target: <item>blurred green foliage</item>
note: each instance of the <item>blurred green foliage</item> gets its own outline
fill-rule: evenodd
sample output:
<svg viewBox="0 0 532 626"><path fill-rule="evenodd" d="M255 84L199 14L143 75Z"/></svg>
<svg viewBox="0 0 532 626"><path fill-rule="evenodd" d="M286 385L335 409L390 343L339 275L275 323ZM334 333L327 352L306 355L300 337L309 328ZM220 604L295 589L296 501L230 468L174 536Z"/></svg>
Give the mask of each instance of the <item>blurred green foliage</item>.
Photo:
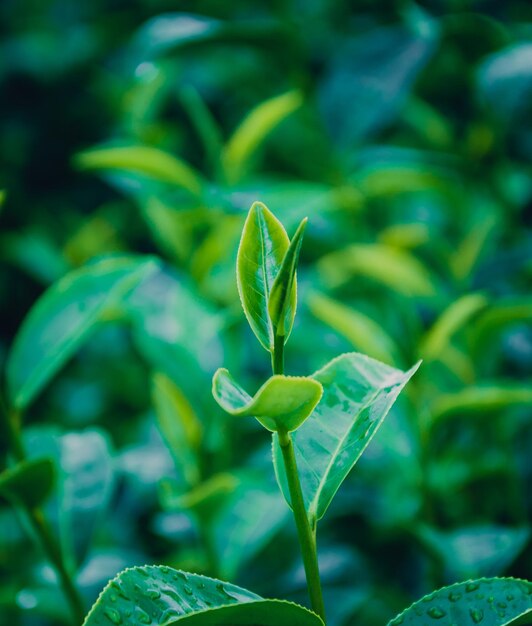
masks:
<svg viewBox="0 0 532 626"><path fill-rule="evenodd" d="M253 420L230 419L210 396L211 375L222 363L254 391L269 372L269 358L255 341L242 316L234 276L238 241L250 203L259 199L277 214L292 236L302 217L309 216L299 270L299 310L287 354L287 373L310 374L342 351L359 350L403 369L423 357L423 365L335 500L321 531L320 559L331 626L381 624L432 588L473 576L504 574L531 578L532 456L532 166L532 6L525 0L431 0L220 2L8 0L0 4L1 162L0 254L2 262L0 356L11 388L29 384L15 403L22 409L29 467L6 477L25 486L37 471L35 502L54 489L45 507L88 606L111 576L128 565L158 562L243 583L261 595L305 601L305 586L293 529L271 473L269 443ZM0 624L37 626L63 623L69 615L51 569L25 533L12 509L0 503ZM114 283L86 296L85 306L72 310L75 295L54 312L39 305L31 318L44 317L21 367L14 335L40 293L73 270L94 274L102 264L137 267L139 283L126 292ZM46 333L53 321L56 332L77 323L76 339L46 372ZM53 472L38 470L43 455L54 459ZM0 441L1 469L9 462L4 438Z"/></svg>

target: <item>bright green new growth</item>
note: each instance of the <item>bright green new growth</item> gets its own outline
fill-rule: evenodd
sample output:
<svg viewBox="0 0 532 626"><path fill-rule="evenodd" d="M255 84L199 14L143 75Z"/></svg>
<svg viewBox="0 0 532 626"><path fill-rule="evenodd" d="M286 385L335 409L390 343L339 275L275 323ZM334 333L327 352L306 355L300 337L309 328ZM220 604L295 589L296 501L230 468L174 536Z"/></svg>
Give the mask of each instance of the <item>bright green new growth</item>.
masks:
<svg viewBox="0 0 532 626"><path fill-rule="evenodd" d="M270 296L275 280L278 275L290 243L287 233L277 218L261 202L254 202L246 219L238 251L237 262L237 285L244 312L251 328L264 348L272 353L274 347L274 327L268 310ZM296 299L296 288L294 284L290 293L290 306L295 315ZM289 331L284 337L288 338Z"/></svg>
<svg viewBox="0 0 532 626"><path fill-rule="evenodd" d="M222 408L234 416L252 415L274 434L274 463L279 485L294 514L312 609L325 621L325 615L317 557L316 536L316 523L324 514L334 495L381 424L393 403L418 366L405 373L356 353L342 355L309 378L292 378L284 375L284 346L292 328L296 309L296 271L306 219L301 222L291 242L279 221L260 203L254 203L246 220L238 253L237 268L237 284L245 315L261 344L271 352L273 374L253 397L235 382L227 370L219 369L213 378L213 395Z"/></svg>
<svg viewBox="0 0 532 626"><path fill-rule="evenodd" d="M267 429L273 432L290 432L299 428L312 412L320 400L323 390L320 383L310 378L275 375L268 379L252 398L233 378L227 369L221 368L215 374L213 381L213 394L216 400L223 409L234 416L254 416Z"/></svg>
<svg viewBox="0 0 532 626"><path fill-rule="evenodd" d="M295 317L297 293L296 278L296 271L305 227L308 219L304 218L300 224L292 240L284 258L280 269L272 287L268 303L268 311L274 330L276 336L284 337L285 343L291 331Z"/></svg>

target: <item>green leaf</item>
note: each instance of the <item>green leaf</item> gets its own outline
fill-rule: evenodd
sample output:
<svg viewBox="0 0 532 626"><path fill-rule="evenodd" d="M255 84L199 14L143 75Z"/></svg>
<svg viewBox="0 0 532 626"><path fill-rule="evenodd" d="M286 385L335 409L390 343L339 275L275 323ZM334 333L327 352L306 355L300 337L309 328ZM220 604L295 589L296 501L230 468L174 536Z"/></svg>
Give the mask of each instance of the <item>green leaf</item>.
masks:
<svg viewBox="0 0 532 626"><path fill-rule="evenodd" d="M264 348L269 351L273 350L274 342L273 326L269 316L268 305L270 295L274 282L281 267L290 242L285 230L279 220L260 202L255 202L250 210L245 223L238 251L237 264L237 285L245 315L253 331Z"/></svg>
<svg viewBox="0 0 532 626"><path fill-rule="evenodd" d="M192 512L203 532L203 537L216 561L216 571L228 579L233 579L241 569L244 563L249 562L273 537L284 523L289 513L283 498L270 479L256 471L244 471L234 474L218 473L190 491L182 494L182 488L167 480L161 482L161 500L164 507L170 510L188 510Z"/></svg>
<svg viewBox="0 0 532 626"><path fill-rule="evenodd" d="M0 473L0 495L13 502L18 503L30 508L38 506L44 502L51 493L54 483L55 478L54 465L51 459L42 457L34 459L22 461Z"/></svg>
<svg viewBox="0 0 532 626"><path fill-rule="evenodd" d="M11 402L18 409L25 409L63 365L80 347L97 324L121 304L126 295L158 266L152 259L108 258L91 264L68 274L46 291L32 308L19 330L8 358L7 367L7 381Z"/></svg>
<svg viewBox="0 0 532 626"><path fill-rule="evenodd" d="M232 183L238 182L246 168L251 157L265 140L277 126L302 105L303 101L301 93L297 91L291 91L270 99L260 104L250 112L237 128L228 142L223 153L223 161L228 180Z"/></svg>
<svg viewBox="0 0 532 626"><path fill-rule="evenodd" d="M464 326L488 304L486 297L480 294L468 294L454 301L440 316L426 334L423 341L421 352L424 359L431 360L438 358L448 345L452 336Z"/></svg>
<svg viewBox="0 0 532 626"><path fill-rule="evenodd" d="M481 525L469 526L451 530L441 530L429 526L421 525L414 529L415 533L430 552L440 561L446 580L459 580L469 577L496 576L505 571L523 550L530 539L530 530L525 527L509 527L489 525Z"/></svg>
<svg viewBox="0 0 532 626"><path fill-rule="evenodd" d="M532 389L528 386L516 384L497 384L487 385L471 386L454 393L443 394L436 399L431 409L433 423L443 418L456 415L473 414L483 414L488 411L500 411L515 406L532 405Z"/></svg>
<svg viewBox="0 0 532 626"><path fill-rule="evenodd" d="M56 461L61 470L58 479L58 495L57 508L61 541L66 555L72 560L74 570L84 562L93 541L96 531L104 519L105 512L111 501L114 483L114 462L111 442L107 432L99 429L92 429L79 432L68 432L59 438L59 456Z"/></svg>
<svg viewBox="0 0 532 626"><path fill-rule="evenodd" d="M392 364L398 361L398 349L395 343L388 333L377 323L373 319L361 312L346 306L320 293L312 293L308 299L308 304L313 315L337 332L344 336L357 350L373 358Z"/></svg>
<svg viewBox="0 0 532 626"><path fill-rule="evenodd" d="M285 337L285 344L289 336L293 325L295 316L297 303L297 284L296 273L304 230L308 219L304 218L300 224L292 240L291 241L271 290L268 303L268 312L274 328L274 334Z"/></svg>
<svg viewBox="0 0 532 626"><path fill-rule="evenodd" d="M310 611L298 605L280 600L265 600L256 594L234 585L200 575L190 574L164 566L145 566L125 570L107 585L85 619L84 626L117 625L130 623L169 626L178 623L197 626L251 626L323 626L321 619Z"/></svg>
<svg viewBox="0 0 532 626"><path fill-rule="evenodd" d="M422 263L407 251L396 249L380 244L355 244L342 250L328 254L318 262L318 268L326 283L332 287L336 287L350 280L352 276L364 276L404 295L425 297L434 295L436 287L430 274Z"/></svg>
<svg viewBox="0 0 532 626"><path fill-rule="evenodd" d="M490 344L494 342L493 336L509 326L516 325L523 322L528 322L532 321L532 298L528 297L523 297L519 298L499 301L481 314L472 330L472 334L471 341L473 346L473 350L477 352L481 355L487 343Z"/></svg>
<svg viewBox="0 0 532 626"><path fill-rule="evenodd" d="M158 181L176 185L196 195L201 193L203 185L200 175L192 168L182 160L168 153L154 147L141 145L130 145L128 146L115 146L96 148L77 154L75 158L75 163L78 168L84 170L119 170L141 174Z"/></svg>
<svg viewBox="0 0 532 626"><path fill-rule="evenodd" d="M162 434L172 454L177 465L182 471L185 478L189 485L195 485L199 479L199 466L198 451L202 428L199 420L193 408L182 391L168 377L161 373L156 373L152 378L152 397L156 412L158 424Z"/></svg>
<svg viewBox="0 0 532 626"><path fill-rule="evenodd" d="M391 621L387 626L423 626L429 623L436 623L440 626L468 625L491 626L508 626L519 623L518 618L532 614L532 582L509 578L491 578L464 582L445 587L430 594L419 600Z"/></svg>
<svg viewBox="0 0 532 626"><path fill-rule="evenodd" d="M273 432L279 431L290 432L297 429L307 418L319 402L322 395L322 387L320 383L310 378L275 375L269 378L262 386L253 397L237 384L226 368L219 368L215 374L213 380L213 394L215 399L224 410L235 416L253 416L267 429Z"/></svg>
<svg viewBox="0 0 532 626"><path fill-rule="evenodd" d="M418 368L419 363L406 372L391 367L358 353L349 353L337 357L311 377L323 385L323 397L311 415L293 436L293 440L304 499L309 518L313 524L323 516L336 492L377 431L400 392ZM274 461L277 477L285 498L289 501L289 494L280 447L275 436L274 441Z"/></svg>

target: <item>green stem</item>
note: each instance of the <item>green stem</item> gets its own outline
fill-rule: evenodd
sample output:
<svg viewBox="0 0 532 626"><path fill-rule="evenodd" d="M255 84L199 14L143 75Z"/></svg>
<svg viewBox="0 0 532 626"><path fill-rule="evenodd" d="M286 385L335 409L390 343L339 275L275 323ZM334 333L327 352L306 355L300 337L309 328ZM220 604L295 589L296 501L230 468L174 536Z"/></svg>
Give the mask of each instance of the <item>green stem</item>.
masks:
<svg viewBox="0 0 532 626"><path fill-rule="evenodd" d="M70 606L74 622L76 626L81 625L84 619L85 611L81 597L66 566L60 546L53 534L41 508L28 508L26 511L32 527L45 554L56 570L61 586Z"/></svg>
<svg viewBox="0 0 532 626"><path fill-rule="evenodd" d="M305 506L292 439L288 432L279 431L278 435L290 494L291 503L301 551L312 610L325 622L325 611L322 593L317 554L315 527L311 527ZM284 374L284 350L285 336L274 335L274 349L272 353L272 364L273 374Z"/></svg>
<svg viewBox="0 0 532 626"><path fill-rule="evenodd" d="M75 626L79 626L83 622L85 613L82 599L66 566L62 551L58 542L54 536L41 508L22 506L25 512L41 547L56 571L64 594L68 601L70 606ZM0 408L0 417L12 455L20 462L26 460L27 456L25 451L20 433L20 414L16 412L9 412L2 402Z"/></svg>
<svg viewBox="0 0 532 626"><path fill-rule="evenodd" d="M312 610L321 617L325 624L325 613L320 580L315 533L311 527L305 507L292 440L289 433L278 431L279 443L281 448L290 495L304 566Z"/></svg>
<svg viewBox="0 0 532 626"><path fill-rule="evenodd" d="M284 352L285 336L275 335L274 340L274 349L271 354L272 360L272 369L274 375L284 373Z"/></svg>

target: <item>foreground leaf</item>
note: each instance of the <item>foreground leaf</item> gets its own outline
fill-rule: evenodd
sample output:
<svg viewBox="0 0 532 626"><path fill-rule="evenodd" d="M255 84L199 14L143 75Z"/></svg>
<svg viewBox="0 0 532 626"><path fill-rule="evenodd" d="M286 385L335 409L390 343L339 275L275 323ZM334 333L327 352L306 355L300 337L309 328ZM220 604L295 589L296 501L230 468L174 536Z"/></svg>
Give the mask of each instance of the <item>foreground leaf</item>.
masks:
<svg viewBox="0 0 532 626"><path fill-rule="evenodd" d="M84 626L116 625L129 623L168 626L180 622L197 626L253 625L258 626L323 626L321 619L309 610L295 604L279 600L265 600L251 592L231 584L198 575L185 573L165 566L146 566L125 570L108 584L86 618Z"/></svg>
<svg viewBox="0 0 532 626"><path fill-rule="evenodd" d="M237 264L237 285L245 315L253 331L265 349L271 351L274 343L273 329L268 310L269 297L275 280L289 246L289 239L284 228L280 222L261 202L255 202L250 210L245 223L238 251Z"/></svg>
<svg viewBox="0 0 532 626"><path fill-rule="evenodd" d="M273 285L271 291L268 303L268 310L274 329L276 335L284 337L286 342L290 334L293 324L296 311L297 285L296 272L302 241L304 231L308 218L304 218L300 224L291 242Z"/></svg>
<svg viewBox="0 0 532 626"><path fill-rule="evenodd" d="M32 309L24 321L16 337L7 362L7 378L9 394L13 405L20 410L26 408L42 389L65 363L80 347L97 324L114 308L118 307L125 296L148 275L155 270L156 264L152 259L108 258L86 266L67 275L45 292Z"/></svg>
<svg viewBox="0 0 532 626"><path fill-rule="evenodd" d="M273 432L281 431L290 432L297 429L311 413L318 403L322 395L322 387L320 383L310 378L275 375L269 378L253 397L237 384L230 374L227 369L221 368L215 373L213 380L213 394L216 400L225 411L235 416L253 416L267 429Z"/></svg>
<svg viewBox="0 0 532 626"><path fill-rule="evenodd" d="M422 626L428 623L436 623L440 626L468 625L495 626L506 626L529 623L532 616L532 582L507 578L492 578L459 583L440 589L416 602L393 620L387 626ZM531 616L523 622L518 619L527 615Z"/></svg>
<svg viewBox="0 0 532 626"><path fill-rule="evenodd" d="M323 516L336 492L377 431L400 392L418 368L419 363L406 372L391 367L358 353L347 353L336 358L312 376L323 388L323 397L313 412L293 436L293 440L304 499L309 518L313 524ZM285 497L289 502L289 492L280 447L275 436L274 443L274 461L277 477Z"/></svg>
<svg viewBox="0 0 532 626"><path fill-rule="evenodd" d="M0 495L15 503L22 504L30 508L38 506L50 495L54 484L54 466L52 460L47 458L38 458L20 462L16 465L3 471L0 475Z"/></svg>

